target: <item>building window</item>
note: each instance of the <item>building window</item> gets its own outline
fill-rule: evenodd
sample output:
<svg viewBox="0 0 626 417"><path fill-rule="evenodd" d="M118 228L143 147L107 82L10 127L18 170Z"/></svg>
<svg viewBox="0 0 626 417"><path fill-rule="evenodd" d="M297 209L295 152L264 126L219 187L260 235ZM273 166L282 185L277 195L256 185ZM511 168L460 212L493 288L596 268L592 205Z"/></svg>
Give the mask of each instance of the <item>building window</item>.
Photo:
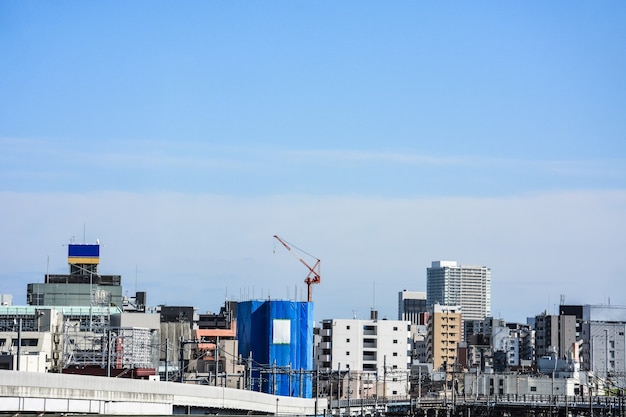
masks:
<svg viewBox="0 0 626 417"><path fill-rule="evenodd" d="M398 356L398 353L397 352L393 352L393 356L396 357Z"/></svg>
<svg viewBox="0 0 626 417"><path fill-rule="evenodd" d="M350 341L349 337L348 339L347 337L346 342L349 343Z"/></svg>
<svg viewBox="0 0 626 417"><path fill-rule="evenodd" d="M27 338L29 339L21 339L21 346L37 346L38 339L33 339ZM12 344L13 346L17 346L17 339L12 340Z"/></svg>
<svg viewBox="0 0 626 417"><path fill-rule="evenodd" d="M393 328L393 331L397 331L398 329L397 325L396 327L395 325Z"/></svg>
<svg viewBox="0 0 626 417"><path fill-rule="evenodd" d="M530 389L531 392L535 392L537 391L537 387L535 386L531 386Z"/></svg>
<svg viewBox="0 0 626 417"><path fill-rule="evenodd" d="M346 356L349 356L350 354L350 353L348 350L346 353Z"/></svg>
<svg viewBox="0 0 626 417"><path fill-rule="evenodd" d="M350 330L350 325L347 325L346 328L348 330Z"/></svg>
<svg viewBox="0 0 626 417"><path fill-rule="evenodd" d="M398 342L397 338L396 340L395 338L393 341L394 344L397 344Z"/></svg>

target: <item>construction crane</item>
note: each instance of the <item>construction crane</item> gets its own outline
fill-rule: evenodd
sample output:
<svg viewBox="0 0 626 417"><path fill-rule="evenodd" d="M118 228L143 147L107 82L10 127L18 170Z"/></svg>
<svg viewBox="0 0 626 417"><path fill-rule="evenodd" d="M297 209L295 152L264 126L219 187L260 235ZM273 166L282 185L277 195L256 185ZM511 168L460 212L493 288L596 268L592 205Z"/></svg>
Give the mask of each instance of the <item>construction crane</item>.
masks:
<svg viewBox="0 0 626 417"><path fill-rule="evenodd" d="M309 273L304 281L307 285L308 294L307 299L308 303L312 301L312 284L319 284L321 280L320 271L320 259L315 257L287 242L282 239L279 236L275 235L273 237L277 240L295 257L309 270ZM315 259L316 261L312 267L308 264L299 256L292 250L292 247L305 254Z"/></svg>

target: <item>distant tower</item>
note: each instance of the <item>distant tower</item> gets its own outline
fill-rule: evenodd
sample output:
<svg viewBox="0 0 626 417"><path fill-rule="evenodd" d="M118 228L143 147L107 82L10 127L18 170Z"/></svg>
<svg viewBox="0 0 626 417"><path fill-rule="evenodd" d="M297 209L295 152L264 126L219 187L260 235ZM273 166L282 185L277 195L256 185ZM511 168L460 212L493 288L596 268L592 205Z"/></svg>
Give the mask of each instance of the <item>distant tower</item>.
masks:
<svg viewBox="0 0 626 417"><path fill-rule="evenodd" d="M70 269L70 275L76 276L79 275L89 276L98 275L98 266L100 258L100 244L68 244L68 262Z"/></svg>
<svg viewBox="0 0 626 417"><path fill-rule="evenodd" d="M433 261L431 267L427 269L427 304L430 310L436 303L445 306L457 306L461 308L463 321L482 320L486 317L491 315L491 272L490 268L483 266L460 265L455 261Z"/></svg>

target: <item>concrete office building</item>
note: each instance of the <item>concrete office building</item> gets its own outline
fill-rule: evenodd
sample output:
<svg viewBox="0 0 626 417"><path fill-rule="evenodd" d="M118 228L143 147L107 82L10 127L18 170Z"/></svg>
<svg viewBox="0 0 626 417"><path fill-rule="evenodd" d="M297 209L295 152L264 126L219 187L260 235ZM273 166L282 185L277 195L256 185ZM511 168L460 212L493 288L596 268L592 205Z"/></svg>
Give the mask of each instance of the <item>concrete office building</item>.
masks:
<svg viewBox="0 0 626 417"><path fill-rule="evenodd" d="M27 304L34 306L108 306L112 305L122 307L123 301L120 275L101 275L97 269L100 262L100 244L68 244L68 256L69 274L45 274L45 283L32 283L27 285Z"/></svg>
<svg viewBox="0 0 626 417"><path fill-rule="evenodd" d="M427 298L425 292L410 291L404 290L398 293L398 320L404 320L409 321L413 324L418 325L426 325L427 321Z"/></svg>
<svg viewBox="0 0 626 417"><path fill-rule="evenodd" d="M582 310L581 332L580 337L582 343L580 355L581 369L589 371L606 382L609 387L626 387L626 306L600 305L583 305Z"/></svg>
<svg viewBox="0 0 626 417"><path fill-rule="evenodd" d="M55 372L121 376L137 378L152 377L158 362L158 356L152 349L159 344L159 315L145 314L145 293L138 293L131 314L123 310L130 305L128 297L122 297L121 277L117 275L104 275L99 273L100 244L78 244L70 243L68 247L69 274L46 274L44 283L27 284L27 306L3 306L0 310L0 331L5 333L3 338L7 357L3 367L16 370L23 361L31 369L31 364L23 356L45 355L46 366L33 365L32 369ZM14 345L31 347L21 353L10 347ZM28 339L16 343L20 334L25 335L29 332ZM22 323L17 327L9 324Z"/></svg>
<svg viewBox="0 0 626 417"><path fill-rule="evenodd" d="M370 320L348 319L330 319L321 321L314 351L314 365L320 372L320 395L328 395L334 398L345 398L402 397L408 395L410 367L410 322L402 320L377 320L377 312L373 311Z"/></svg>
<svg viewBox="0 0 626 417"><path fill-rule="evenodd" d="M461 308L464 321L473 320L481 320L490 315L491 305L491 269L485 266L460 265L457 261L434 261L429 269L427 267L427 305L430 309L436 304L443 306L457 306Z"/></svg>
<svg viewBox="0 0 626 417"><path fill-rule="evenodd" d="M555 355L560 359L569 359L573 350L573 346L577 339L576 334L576 317L573 315L549 315L545 312L535 317L534 323L535 337L535 346L536 360L544 356L551 356Z"/></svg>

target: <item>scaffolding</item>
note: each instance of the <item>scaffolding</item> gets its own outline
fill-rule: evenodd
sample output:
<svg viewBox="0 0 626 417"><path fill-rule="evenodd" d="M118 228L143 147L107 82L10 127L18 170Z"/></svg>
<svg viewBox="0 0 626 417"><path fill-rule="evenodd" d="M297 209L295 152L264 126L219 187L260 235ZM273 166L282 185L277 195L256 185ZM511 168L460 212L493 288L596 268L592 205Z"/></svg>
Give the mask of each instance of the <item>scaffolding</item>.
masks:
<svg viewBox="0 0 626 417"><path fill-rule="evenodd" d="M94 366L105 367L109 360L108 353L108 341L110 325L110 308L106 307L89 307L88 312L84 308L76 309L68 308L63 310L64 319L63 324L63 368L76 367L85 367Z"/></svg>
<svg viewBox="0 0 626 417"><path fill-rule="evenodd" d="M134 328L120 328L111 330L114 335L114 345L115 353L113 356L115 359L115 369L145 368L153 368L154 366L152 359L152 333L150 329L133 327Z"/></svg>

